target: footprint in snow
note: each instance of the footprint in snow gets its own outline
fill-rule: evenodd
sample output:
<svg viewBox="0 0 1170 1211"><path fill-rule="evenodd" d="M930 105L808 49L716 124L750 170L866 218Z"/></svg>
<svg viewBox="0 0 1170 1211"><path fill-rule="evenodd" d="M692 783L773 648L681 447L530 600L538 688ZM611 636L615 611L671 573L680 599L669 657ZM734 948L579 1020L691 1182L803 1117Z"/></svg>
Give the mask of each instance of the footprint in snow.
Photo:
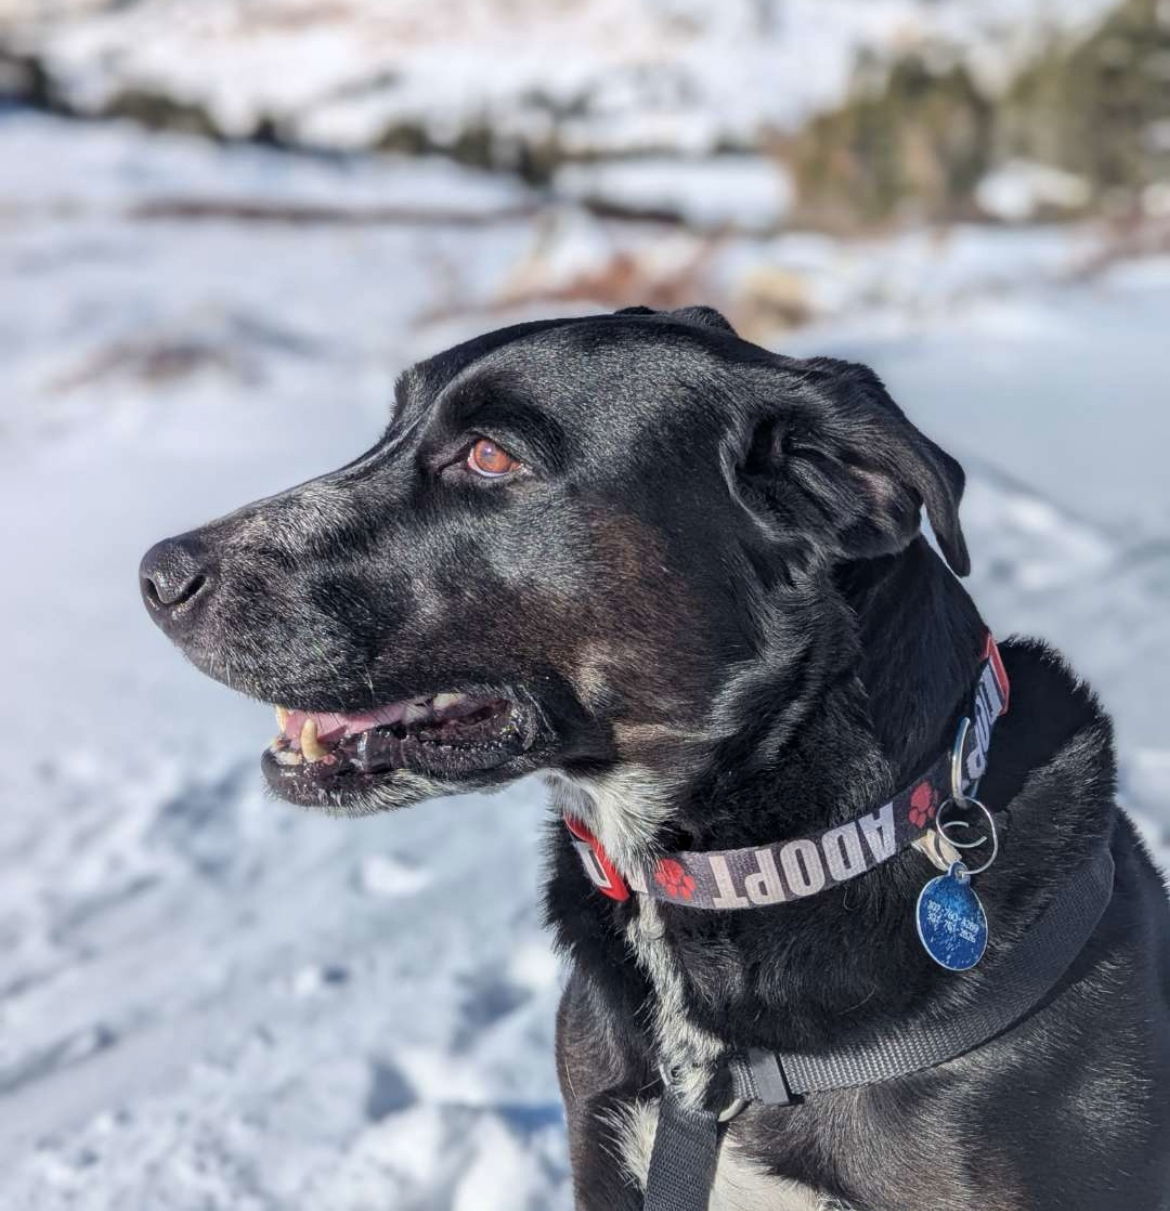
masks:
<svg viewBox="0 0 1170 1211"><path fill-rule="evenodd" d="M358 885L365 894L379 898L394 898L412 895L422 890L430 881L430 875L428 871L392 855L386 854L370 854L363 857L358 874Z"/></svg>
<svg viewBox="0 0 1170 1211"><path fill-rule="evenodd" d="M370 1083L366 1094L365 1115L370 1122L378 1122L392 1114L398 1113L411 1107L418 1100L415 1090L400 1069L388 1061L376 1060L370 1064Z"/></svg>

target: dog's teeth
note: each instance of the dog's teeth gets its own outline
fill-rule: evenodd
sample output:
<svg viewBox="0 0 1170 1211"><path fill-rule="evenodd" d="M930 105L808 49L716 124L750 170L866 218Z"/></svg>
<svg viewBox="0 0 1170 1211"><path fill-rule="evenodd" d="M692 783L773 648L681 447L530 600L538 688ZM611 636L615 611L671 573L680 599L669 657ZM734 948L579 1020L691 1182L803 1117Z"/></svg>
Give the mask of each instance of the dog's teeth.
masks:
<svg viewBox="0 0 1170 1211"><path fill-rule="evenodd" d="M422 701L416 701L408 704L402 717L402 723L408 725L417 721L428 717L432 713L429 707Z"/></svg>
<svg viewBox="0 0 1170 1211"><path fill-rule="evenodd" d="M273 751L273 757L277 764L283 767L292 767L301 765L303 761L301 754L289 749L282 749Z"/></svg>
<svg viewBox="0 0 1170 1211"><path fill-rule="evenodd" d="M317 736L317 726L315 720L311 717L306 719L302 727L300 737L301 751L310 762L317 762L326 755L327 749L319 743Z"/></svg>
<svg viewBox="0 0 1170 1211"><path fill-rule="evenodd" d="M463 702L466 698L466 694L446 692L438 694L433 698L432 703L433 708L437 711L441 711L449 709Z"/></svg>
<svg viewBox="0 0 1170 1211"><path fill-rule="evenodd" d="M282 706L277 705L274 708L279 731L283 734L285 730L289 716L289 710Z"/></svg>

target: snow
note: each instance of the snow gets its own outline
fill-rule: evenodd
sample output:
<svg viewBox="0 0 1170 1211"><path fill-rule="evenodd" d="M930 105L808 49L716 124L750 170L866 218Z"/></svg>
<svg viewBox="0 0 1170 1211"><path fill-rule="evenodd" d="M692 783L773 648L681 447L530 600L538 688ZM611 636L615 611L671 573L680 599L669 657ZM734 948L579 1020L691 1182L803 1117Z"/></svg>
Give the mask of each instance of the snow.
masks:
<svg viewBox="0 0 1170 1211"><path fill-rule="evenodd" d="M232 148L229 174L223 173L224 157L208 141L182 136L164 136L152 141L150 157L141 155L141 132L129 122L106 122L89 125L82 140L73 126L18 112L5 118L5 151L11 158L6 169L3 199L6 211L18 208L41 212L63 206L97 209L156 205L178 198L194 202L229 202L290 208L316 206L356 215L375 209L437 209L448 215L470 217L524 206L533 196L518 181L502 175L478 172L438 158L362 157L291 155L256 146Z"/></svg>
<svg viewBox="0 0 1170 1211"><path fill-rule="evenodd" d="M133 4L47 4L42 0L4 0L2 8L13 44L40 52L73 105L96 110L123 89L151 90L206 109L224 133L247 135L267 118L304 143L348 148L372 146L389 127L419 127L442 143L486 121L500 139L526 138L538 143L554 129L568 151L709 153L722 144L742 145L771 130L786 129L842 96L861 48L882 52L938 43L954 47L991 79L1054 31L1082 28L1100 17L1110 0L836 0L579 0L552 4L542 0L343 0L323 6L304 0L269 0L243 5L237 0L140 0Z"/></svg>
<svg viewBox="0 0 1170 1211"><path fill-rule="evenodd" d="M3 680L9 705L0 752L0 1197L5 1211L277 1211L326 1206L332 1211L551 1211L570 1207L564 1134L552 1058L560 973L540 926L541 836L549 817L538 782L355 822L318 818L265 798L256 766L272 717L188 668L142 613L135 564L151 541L349 459L379 436L395 373L429 348L530 310L589 310L587 296L540 302L540 282L563 282L623 250L665 273L704 238L644 224L603 223L580 210L516 214L517 186L420 162L331 162L12 114L0 120L0 347L7 379L0 405L0 512L4 518ZM978 229L855 245L805 237L727 237L693 288L733 311L750 268L783 268L817 301L814 326L783 336L784 349L865 356L916 419L966 460L972 480L963 513L976 568L971 587L997 631L1048 634L1098 687L1117 719L1126 800L1161 853L1170 842L1170 757L1163 722L1170 589L1170 490L1160 458L1169 437L1163 390L1170 270L1155 258L1074 281L1095 234L1076 228L1022 233ZM472 210L490 222L246 221L233 214L143 216L145 203L192 196L366 210L386 204Z"/></svg>
<svg viewBox="0 0 1170 1211"><path fill-rule="evenodd" d="M430 882L431 876L427 870L405 862L392 854L366 854L361 863L360 874L361 888L369 895L384 897L409 896L417 893Z"/></svg>
<svg viewBox="0 0 1170 1211"><path fill-rule="evenodd" d="M855 330L846 341L850 353L878 363L900 387L900 395L931 433L956 452L981 455L1068 510L1079 513L1090 500L1093 518L1123 536L1150 530L1163 533L1170 522L1170 482L1165 471L1165 451L1154 435L1165 432L1165 362L1156 353L1169 316L1170 276L1164 263L1146 262L1145 273L1112 273L1076 289L1049 284L962 300L936 323L928 317L916 330L873 339Z"/></svg>
<svg viewBox="0 0 1170 1211"><path fill-rule="evenodd" d="M750 280L770 273L793 274L801 281L804 297L813 315L838 323L851 315L870 325L875 318L900 324L909 316L917 322L951 314L956 307L975 300L989 307L1023 286L1044 282L1062 283L1081 274L1083 267L1104 250L1102 234L1092 227L1058 226L1008 230L962 225L947 229L910 229L885 240L838 240L805 232L787 232L769 240L740 242L724 249L719 262L720 281L733 296L750 285ZM1007 335L1018 330L1011 324Z"/></svg>
<svg viewBox="0 0 1170 1211"><path fill-rule="evenodd" d="M1041 215L1045 210L1076 211L1085 208L1091 200L1091 189L1088 181L1082 177L1038 162L1015 159L1007 162L983 178L976 187L975 198L980 208L985 214L1009 223L1027 222Z"/></svg>
<svg viewBox="0 0 1170 1211"><path fill-rule="evenodd" d="M568 165L557 171L552 187L563 198L602 204L635 213L678 215L690 229L735 229L747 231L769 231L779 226L794 200L792 181L780 164L761 157L719 156L696 161L644 158L634 160Z"/></svg>

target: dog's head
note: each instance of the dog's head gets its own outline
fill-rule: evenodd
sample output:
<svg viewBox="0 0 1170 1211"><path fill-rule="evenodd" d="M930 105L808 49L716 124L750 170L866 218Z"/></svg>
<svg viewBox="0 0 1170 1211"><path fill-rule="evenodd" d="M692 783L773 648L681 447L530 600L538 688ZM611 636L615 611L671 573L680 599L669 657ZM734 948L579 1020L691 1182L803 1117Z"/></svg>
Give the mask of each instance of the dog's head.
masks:
<svg viewBox="0 0 1170 1211"><path fill-rule="evenodd" d="M956 515L963 477L957 464L910 425L871 372L853 364L779 357L739 339L717 313L696 307L668 314L636 309L610 316L522 325L491 333L421 363L402 376L389 429L375 447L342 469L154 547L142 562L141 583L149 613L202 671L254 697L279 705L283 736L264 754L265 775L279 794L297 802L355 814L393 808L438 794L501 783L540 768L583 783L637 770L664 779L692 763L727 719L729 701L791 627L793 610L819 609L842 565L900 551L915 538L924 504L943 552L958 573L968 562Z"/></svg>

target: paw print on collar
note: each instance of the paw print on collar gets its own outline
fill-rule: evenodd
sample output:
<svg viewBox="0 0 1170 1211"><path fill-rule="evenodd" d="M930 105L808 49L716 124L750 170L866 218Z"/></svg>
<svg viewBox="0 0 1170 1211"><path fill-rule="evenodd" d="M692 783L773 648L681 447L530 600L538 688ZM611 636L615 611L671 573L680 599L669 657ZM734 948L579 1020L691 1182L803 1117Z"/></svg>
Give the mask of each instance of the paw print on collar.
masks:
<svg viewBox="0 0 1170 1211"><path fill-rule="evenodd" d="M688 900L692 898L695 890L695 880L676 859L663 859L659 860L653 878L670 898Z"/></svg>
<svg viewBox="0 0 1170 1211"><path fill-rule="evenodd" d="M921 782L914 789L910 797L910 805L908 813L908 820L917 828L924 828L929 821L933 820L937 813L938 804L934 787L929 782Z"/></svg>

